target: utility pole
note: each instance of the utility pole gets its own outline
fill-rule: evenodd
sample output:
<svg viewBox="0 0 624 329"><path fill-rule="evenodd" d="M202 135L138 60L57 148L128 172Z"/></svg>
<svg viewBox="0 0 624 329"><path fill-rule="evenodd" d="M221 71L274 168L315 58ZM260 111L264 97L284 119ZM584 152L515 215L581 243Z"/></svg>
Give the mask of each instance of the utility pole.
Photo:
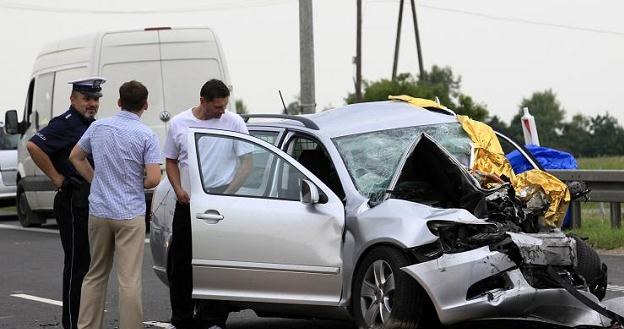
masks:
<svg viewBox="0 0 624 329"><path fill-rule="evenodd" d="M300 75L301 113L315 113L316 102L315 99L315 80L314 57L313 26L313 15L312 0L299 0L300 49Z"/></svg>
<svg viewBox="0 0 624 329"><path fill-rule="evenodd" d="M394 59L392 73L392 81L396 80L398 62L400 43L400 38L402 26L403 9L404 5L404 0L400 0L399 8L399 12L397 28L395 47Z"/></svg>
<svg viewBox="0 0 624 329"><path fill-rule="evenodd" d="M356 35L356 57L354 58L354 62L356 67L355 88L355 98L357 102L362 102L362 92L361 88L362 84L362 53L361 49L362 43L362 0L357 0L357 12Z"/></svg>
<svg viewBox="0 0 624 329"><path fill-rule="evenodd" d="M419 78L423 77L424 70L421 49L419 33L417 21L416 11L415 0L411 0L411 4L413 20L415 33L416 43L418 55L419 67L419 71L420 73Z"/></svg>

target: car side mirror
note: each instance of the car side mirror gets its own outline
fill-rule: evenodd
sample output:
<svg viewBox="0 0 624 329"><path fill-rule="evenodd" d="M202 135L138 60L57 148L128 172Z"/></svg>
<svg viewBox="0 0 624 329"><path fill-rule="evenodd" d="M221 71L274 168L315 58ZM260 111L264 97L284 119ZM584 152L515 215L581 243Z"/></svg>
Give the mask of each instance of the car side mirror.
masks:
<svg viewBox="0 0 624 329"><path fill-rule="evenodd" d="M320 198L319 191L316 185L310 181L302 178L299 182L300 188L300 202L307 204L315 204L319 202Z"/></svg>
<svg viewBox="0 0 624 329"><path fill-rule="evenodd" d="M19 129L19 125L17 111L15 110L10 110L5 113L5 129L6 133L11 135L20 133Z"/></svg>

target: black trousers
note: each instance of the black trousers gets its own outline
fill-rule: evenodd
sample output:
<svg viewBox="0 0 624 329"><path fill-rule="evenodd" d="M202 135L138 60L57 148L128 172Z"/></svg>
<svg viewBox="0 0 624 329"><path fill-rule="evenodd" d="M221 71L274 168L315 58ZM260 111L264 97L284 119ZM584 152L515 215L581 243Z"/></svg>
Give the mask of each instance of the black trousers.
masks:
<svg viewBox="0 0 624 329"><path fill-rule="evenodd" d="M192 240L190 206L176 203L172 226L172 239L170 247L167 273L169 282L171 307L172 311L171 323L178 329L207 328L213 325L219 325L224 327L228 314L227 303L223 302L207 300L193 300L192 295L193 282L191 261L192 257Z"/></svg>
<svg viewBox="0 0 624 329"><path fill-rule="evenodd" d="M62 324L65 329L78 329L77 325L80 302L82 280L88 271L90 260L88 233L88 200L90 185L85 182L79 184L65 184L61 190L57 192L54 201L54 212L59 229L64 256L62 303Z"/></svg>

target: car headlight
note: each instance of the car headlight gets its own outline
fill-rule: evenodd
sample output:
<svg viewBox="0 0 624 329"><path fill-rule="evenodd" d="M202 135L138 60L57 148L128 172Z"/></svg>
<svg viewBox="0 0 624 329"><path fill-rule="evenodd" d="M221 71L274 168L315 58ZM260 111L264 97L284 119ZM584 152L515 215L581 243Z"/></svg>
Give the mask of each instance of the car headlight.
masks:
<svg viewBox="0 0 624 329"><path fill-rule="evenodd" d="M470 224L447 221L432 221L427 223L428 228L434 235L438 236L442 249L447 253L453 253L462 252L478 248L504 240L507 236L505 230L499 225L495 223L474 224Z"/></svg>

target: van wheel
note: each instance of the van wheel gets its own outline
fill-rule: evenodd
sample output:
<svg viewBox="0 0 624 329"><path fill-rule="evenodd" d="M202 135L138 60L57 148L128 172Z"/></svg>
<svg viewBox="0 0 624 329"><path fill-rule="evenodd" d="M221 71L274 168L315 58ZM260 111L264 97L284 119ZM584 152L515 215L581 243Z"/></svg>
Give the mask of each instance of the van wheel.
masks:
<svg viewBox="0 0 624 329"><path fill-rule="evenodd" d="M413 278L399 269L411 264L407 256L394 248L388 247L380 247L371 251L361 263L355 277L353 289L353 313L358 328L381 328L414 329L427 327L424 312L427 300L426 294Z"/></svg>
<svg viewBox="0 0 624 329"><path fill-rule="evenodd" d="M16 206L16 210L17 214L20 224L24 227L35 227L40 226L46 221L46 217L39 213L31 210L26 197L23 186L20 181L17 187Z"/></svg>

